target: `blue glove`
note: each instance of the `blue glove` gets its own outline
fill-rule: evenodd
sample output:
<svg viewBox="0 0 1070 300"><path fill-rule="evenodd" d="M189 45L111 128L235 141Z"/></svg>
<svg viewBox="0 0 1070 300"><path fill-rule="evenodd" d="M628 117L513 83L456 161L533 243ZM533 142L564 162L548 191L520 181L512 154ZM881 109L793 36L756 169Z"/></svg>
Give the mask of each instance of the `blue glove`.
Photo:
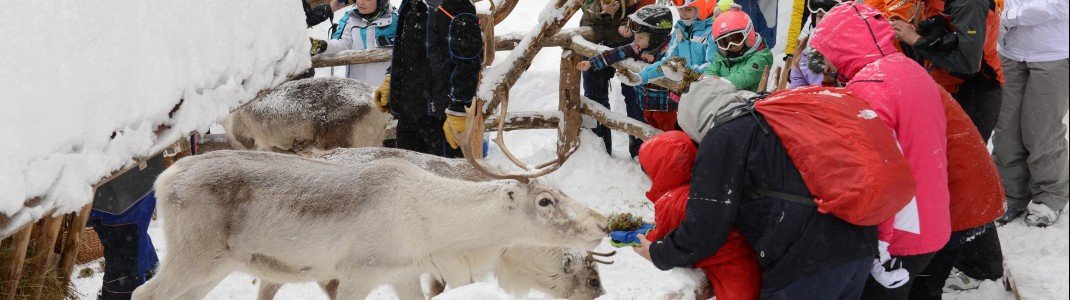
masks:
<svg viewBox="0 0 1070 300"><path fill-rule="evenodd" d="M637 235L642 234L644 235L654 228L654 224L649 224L643 223L639 229L628 231L614 231L610 233L611 243L612 246L619 248L627 246L638 247L642 246L642 245Z"/></svg>

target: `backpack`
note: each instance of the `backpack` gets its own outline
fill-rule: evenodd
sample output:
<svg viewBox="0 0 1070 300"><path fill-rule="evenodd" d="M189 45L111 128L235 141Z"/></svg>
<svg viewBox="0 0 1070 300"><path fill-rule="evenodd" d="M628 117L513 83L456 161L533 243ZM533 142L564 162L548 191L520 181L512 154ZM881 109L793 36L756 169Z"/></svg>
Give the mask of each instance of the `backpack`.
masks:
<svg viewBox="0 0 1070 300"><path fill-rule="evenodd" d="M753 99L752 110L763 116L779 139L799 171L813 198L760 189L746 191L753 196L764 196L817 206L819 212L831 214L850 223L861 226L874 226L892 218L915 197L915 182L909 165L900 149L892 131L865 102L844 88L810 87L776 92L765 97Z"/></svg>

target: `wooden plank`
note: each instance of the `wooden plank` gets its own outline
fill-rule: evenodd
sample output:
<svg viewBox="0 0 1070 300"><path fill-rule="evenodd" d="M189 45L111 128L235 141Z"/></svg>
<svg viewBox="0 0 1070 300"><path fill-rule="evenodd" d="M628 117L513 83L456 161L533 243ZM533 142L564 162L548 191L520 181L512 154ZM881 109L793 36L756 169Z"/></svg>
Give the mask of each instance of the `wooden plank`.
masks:
<svg viewBox="0 0 1070 300"><path fill-rule="evenodd" d="M21 277L30 240L33 229L33 224L28 224L11 236L9 243L11 249L6 258L8 265L3 267L2 274L0 274L0 300L12 300L16 299L16 291Z"/></svg>
<svg viewBox="0 0 1070 300"><path fill-rule="evenodd" d="M57 272L62 281L63 285L69 284L70 277L73 273L73 269L76 257L81 244L81 236L84 231L92 205L92 200L79 212L71 216L69 225L66 235L62 241L63 247L59 263L57 267Z"/></svg>
<svg viewBox="0 0 1070 300"><path fill-rule="evenodd" d="M34 260L36 265L31 277L31 285L34 289L31 295L31 300L36 300L40 299L44 281L50 270L52 265L52 260L54 256L55 244L59 235L64 216L63 215L47 218L43 222L42 233L35 242L34 247Z"/></svg>

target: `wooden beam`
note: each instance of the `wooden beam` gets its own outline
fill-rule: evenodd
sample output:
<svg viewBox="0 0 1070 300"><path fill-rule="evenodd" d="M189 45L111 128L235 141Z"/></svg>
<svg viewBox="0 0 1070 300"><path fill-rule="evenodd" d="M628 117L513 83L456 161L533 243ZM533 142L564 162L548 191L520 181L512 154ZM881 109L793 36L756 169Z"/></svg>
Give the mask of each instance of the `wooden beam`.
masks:
<svg viewBox="0 0 1070 300"><path fill-rule="evenodd" d="M35 267L31 276L30 286L34 288L31 296L32 300L40 300L44 281L47 276L52 266L52 260L54 256L55 244L60 231L63 219L62 215L58 216L46 218L43 222L41 229L41 233L34 242L34 256Z"/></svg>
<svg viewBox="0 0 1070 300"><path fill-rule="evenodd" d="M496 25L500 23L512 12L519 0L502 0L503 4L499 4L494 7L494 11L492 12L494 25Z"/></svg>
<svg viewBox="0 0 1070 300"><path fill-rule="evenodd" d="M592 57L600 54L605 51L610 50L609 47L598 45L588 41L583 35L573 35L571 44L567 48L585 57ZM649 64L631 59L627 59L612 66L618 70L629 70L637 73L651 64ZM652 80L650 83L663 87L670 90L677 90L678 82L663 77L661 78Z"/></svg>
<svg viewBox="0 0 1070 300"><path fill-rule="evenodd" d="M624 115L612 112L607 108L589 99L583 99L582 106L583 113L594 118L600 123L614 130L623 132L641 139L646 140L662 132L662 131L642 122L630 118Z"/></svg>
<svg viewBox="0 0 1070 300"><path fill-rule="evenodd" d="M73 272L73 269L78 252L81 245L81 237L84 231L92 206L92 201L80 210L77 214L72 213L69 217L70 222L67 229L67 233L64 238L60 243L63 245L59 263L57 267L57 272L63 286L67 285ZM93 192L95 195L95 187Z"/></svg>
<svg viewBox="0 0 1070 300"><path fill-rule="evenodd" d="M487 71L495 76L484 77L480 82L476 97L486 101L486 105L478 109L483 109L486 115L493 115L501 98L507 96L510 87L514 85L522 74L529 68L535 56L541 48L544 41L557 34L564 25L579 9L581 0L556 0L555 5L546 7L542 15L550 14L549 10L556 10L557 18L541 20L539 24L531 30L531 34L524 38L527 42L521 41L520 45L527 46L523 48L514 49L501 65Z"/></svg>
<svg viewBox="0 0 1070 300"><path fill-rule="evenodd" d="M32 223L26 225L12 236L9 243L10 247L10 251L4 260L9 263L2 268L0 276L0 300L12 300L16 299L18 285L21 278L27 252L29 245L31 235L34 227Z"/></svg>
<svg viewBox="0 0 1070 300"><path fill-rule="evenodd" d="M343 51L333 55L317 55L312 57L312 63L314 68L330 67L391 61L392 53L392 48L379 48L367 50L351 50ZM570 45L573 36L578 35L582 36L586 39L592 38L594 32L588 27L582 27L567 30L563 30L559 33L552 36L540 44L543 47L562 47ZM494 51L511 51L518 45L523 38L525 34L516 33L502 34L494 37L495 42Z"/></svg>

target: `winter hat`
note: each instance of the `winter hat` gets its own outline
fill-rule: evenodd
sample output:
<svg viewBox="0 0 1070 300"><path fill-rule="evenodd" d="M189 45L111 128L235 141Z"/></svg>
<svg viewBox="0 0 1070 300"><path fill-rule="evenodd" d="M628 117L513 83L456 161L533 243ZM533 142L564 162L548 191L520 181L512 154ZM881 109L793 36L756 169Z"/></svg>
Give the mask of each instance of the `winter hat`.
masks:
<svg viewBox="0 0 1070 300"><path fill-rule="evenodd" d="M746 90L738 91L732 83L722 78L708 78L692 83L688 93L682 94L678 109L677 123L694 141L701 142L707 131L720 124L732 120L747 113L750 99L758 95Z"/></svg>
<svg viewBox="0 0 1070 300"><path fill-rule="evenodd" d="M708 19L714 14L714 10L716 6L715 0L673 0L674 4L678 7L695 7L698 11L698 15L697 19L704 20Z"/></svg>
<svg viewBox="0 0 1070 300"><path fill-rule="evenodd" d="M813 31L809 43L814 50L821 52L832 66L836 68L842 82L846 82L853 78L863 67L881 58L899 52L895 45L895 33L890 23L881 11L867 5L848 1L836 6L825 16L823 20Z"/></svg>

